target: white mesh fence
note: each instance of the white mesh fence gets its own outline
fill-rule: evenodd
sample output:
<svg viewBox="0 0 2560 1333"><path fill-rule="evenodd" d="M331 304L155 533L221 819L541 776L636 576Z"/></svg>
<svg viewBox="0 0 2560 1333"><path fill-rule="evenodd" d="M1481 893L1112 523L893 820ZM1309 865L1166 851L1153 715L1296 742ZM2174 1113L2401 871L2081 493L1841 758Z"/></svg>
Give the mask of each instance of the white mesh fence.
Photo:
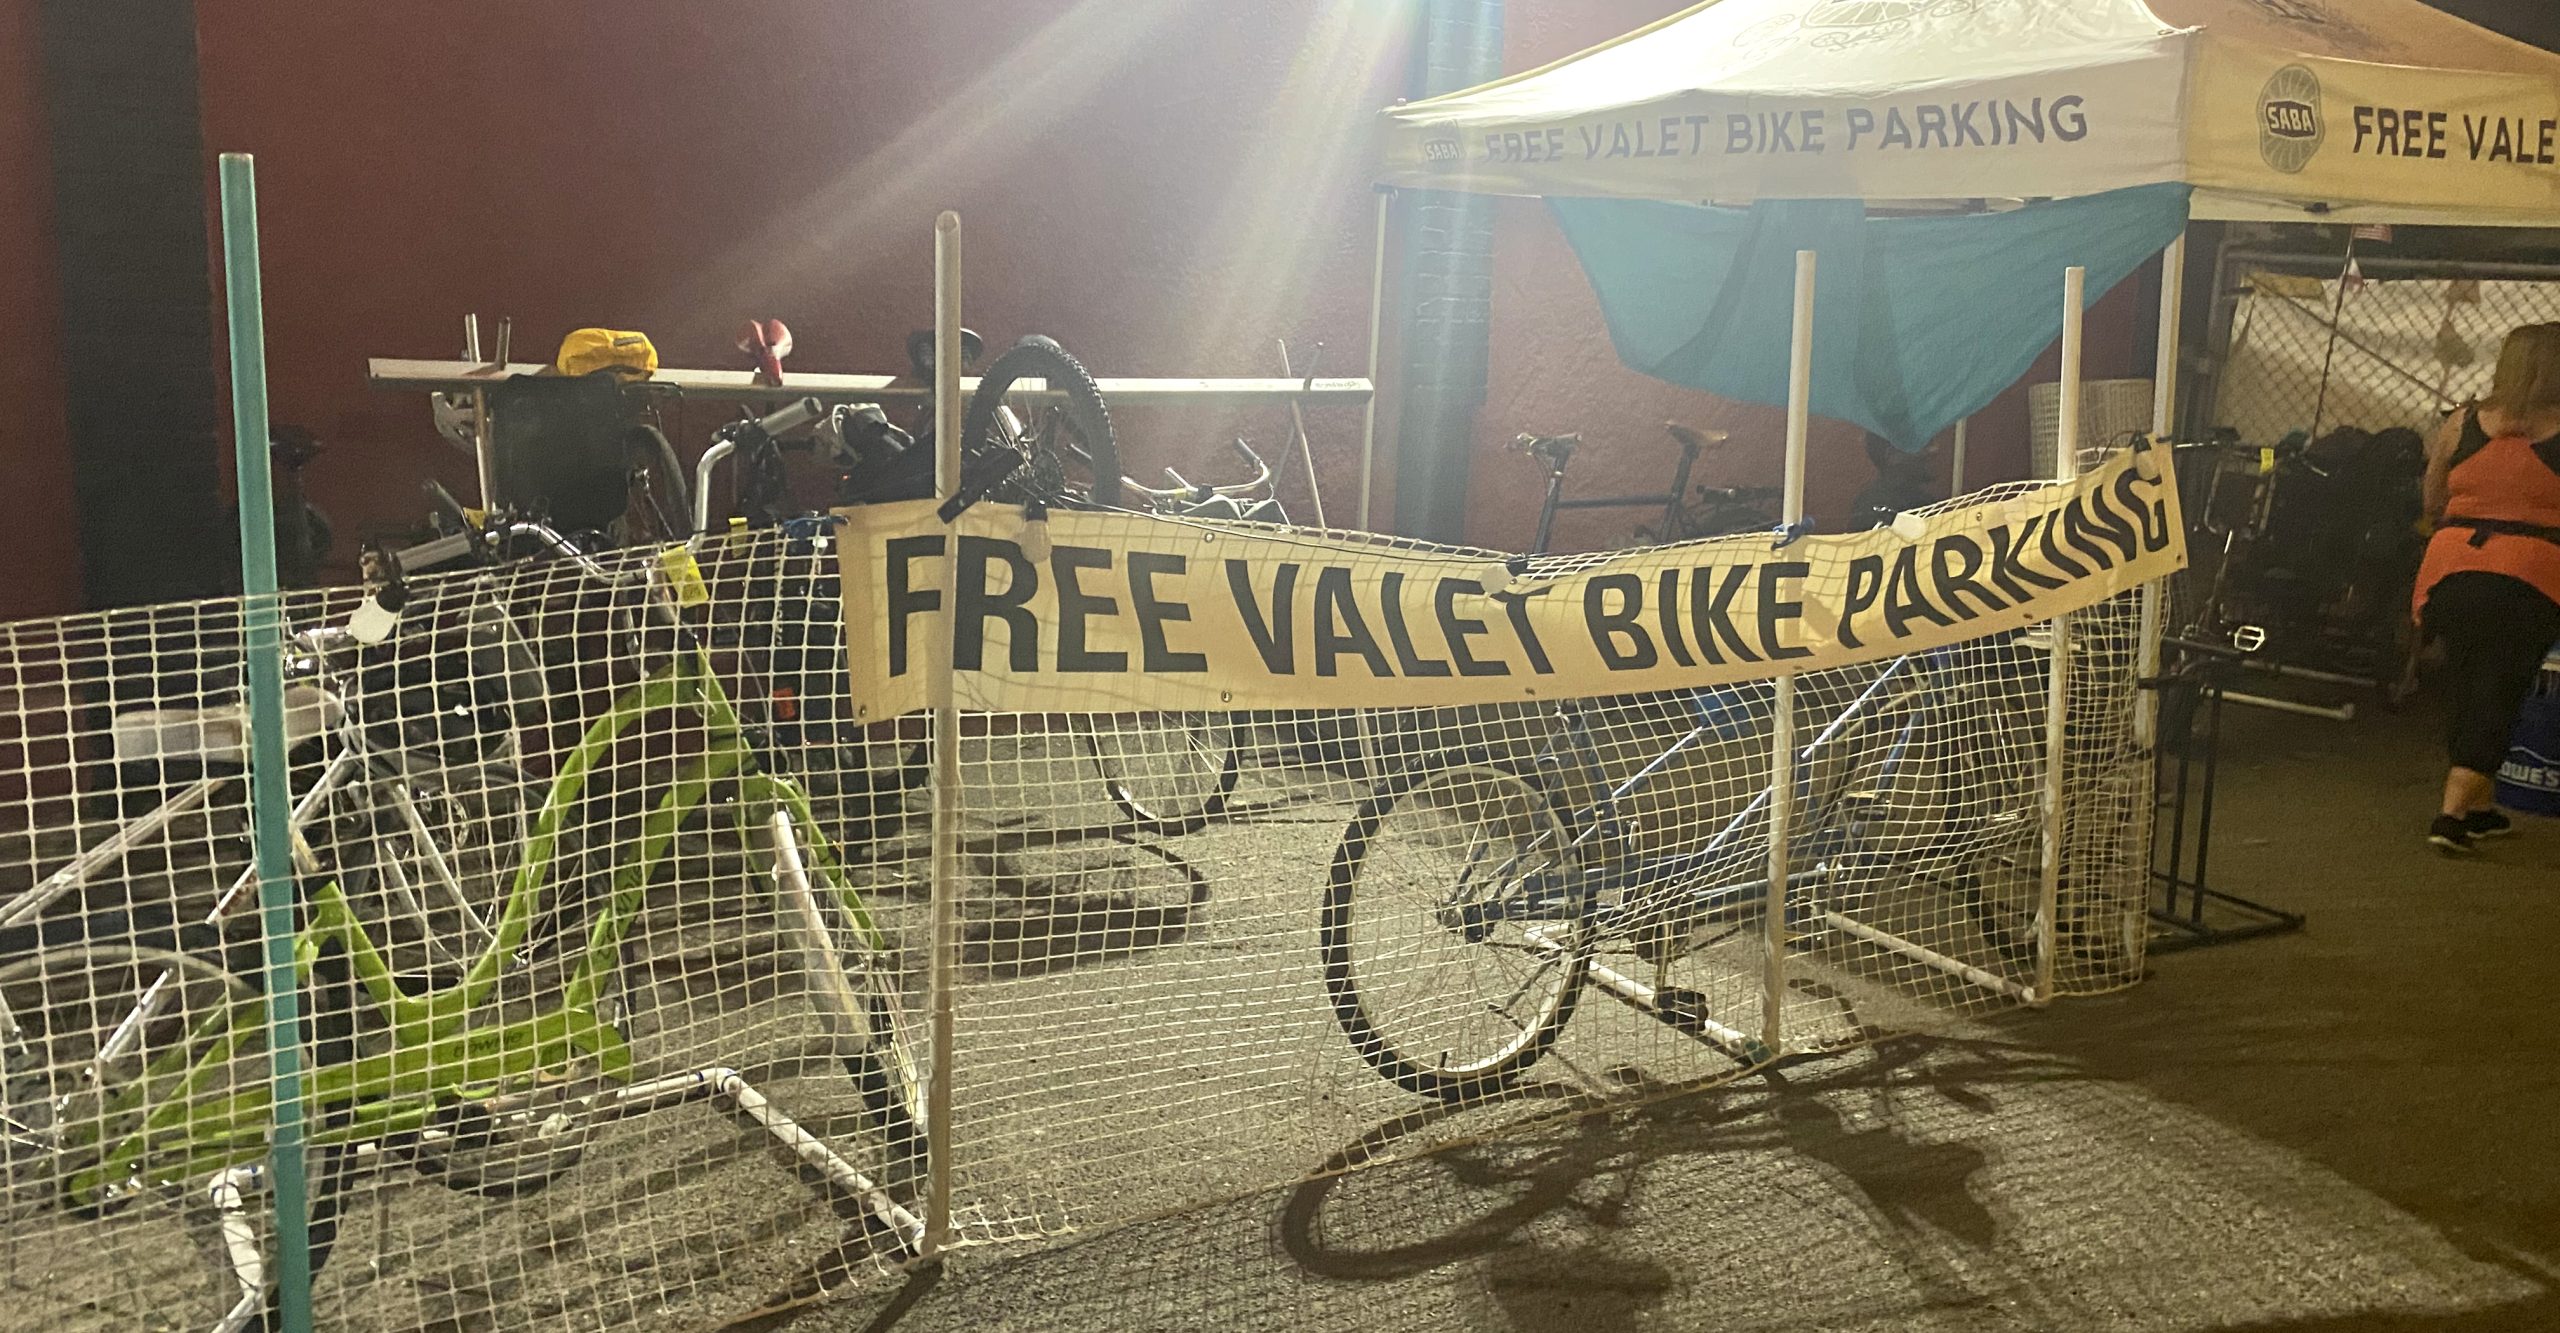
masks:
<svg viewBox="0 0 2560 1333"><path fill-rule="evenodd" d="M2042 625L1796 679L1785 946L1768 947L1774 683L1587 699L1567 680L1514 704L1403 710L1163 713L1146 673L1096 674L1078 712L968 714L961 726L952 1121L939 1131L960 1244L1047 1237L1171 1211L1345 1166L1341 1146L1456 1098L1466 1110L1394 1139L1399 1155L1559 1109L1727 1077L1776 1054L1815 1055L1962 1010L2128 985L2141 972L2150 767L2133 737L2136 595L2071 616L2064 718L2048 726L2055 632ZM654 553L534 560L412 583L386 637L360 642L357 592L294 595L287 603L298 936L318 1325L330 1328L709 1326L861 1280L909 1257L926 1209L931 849L930 728L862 716L847 674L830 529L812 520L707 546L700 589ZM246 1328L266 1319L277 1267L258 906L249 853L238 603L217 602L0 629L10 745L0 859L6 1329ZM1420 656L1400 623L1298 645L1315 660ZM2062 859L2046 863L2049 735L2064 741ZM1587 567L1588 556L1514 564L1528 582Z"/></svg>

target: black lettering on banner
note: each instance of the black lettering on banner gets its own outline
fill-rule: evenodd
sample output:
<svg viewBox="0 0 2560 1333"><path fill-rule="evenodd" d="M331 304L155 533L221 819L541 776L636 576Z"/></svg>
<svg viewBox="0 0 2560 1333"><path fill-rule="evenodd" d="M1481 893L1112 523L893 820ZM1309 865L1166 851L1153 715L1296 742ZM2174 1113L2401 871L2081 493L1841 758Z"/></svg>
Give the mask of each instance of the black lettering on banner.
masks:
<svg viewBox="0 0 2560 1333"><path fill-rule="evenodd" d="M1450 663L1436 659L1418 657L1406 619L1402 597L1405 573L1391 570L1383 575L1381 590L1389 637L1401 674L1407 678L1447 677L1451 674Z"/></svg>
<svg viewBox="0 0 2560 1333"><path fill-rule="evenodd" d="M1843 646L1853 650L1862 649L1864 644L1854 631L1853 621L1860 612L1872 609L1880 598L1885 580L1885 562L1882 555L1858 556L1851 561L1847 574L1847 583L1837 636Z"/></svg>
<svg viewBox="0 0 2560 1333"><path fill-rule="evenodd" d="M891 538L884 545L888 631L888 674L894 678L908 672L911 616L939 609L941 599L939 589L920 589L911 585L911 565L916 559L942 554L945 541L940 534Z"/></svg>
<svg viewBox="0 0 2560 1333"><path fill-rule="evenodd" d="M1313 635L1314 674L1320 678L1336 676L1339 656L1346 650L1358 655L1375 678L1391 679L1395 673L1362 616L1351 583L1351 569L1329 564L1318 571L1314 596Z"/></svg>
<svg viewBox="0 0 2560 1333"><path fill-rule="evenodd" d="M1114 553L1107 549L1058 545L1051 552L1051 565L1057 600L1057 670L1063 673L1117 674L1127 671L1127 654L1120 652L1095 652L1087 649L1087 619L1094 616L1117 617L1117 599L1084 591L1079 581L1080 570L1111 570Z"/></svg>
<svg viewBox="0 0 2560 1333"><path fill-rule="evenodd" d="M1164 600L1157 595L1152 581L1159 575L1181 576L1187 569L1187 558L1179 553L1131 551L1127 559L1132 608L1138 620L1142 643L1142 668L1148 673L1202 673L1208 669L1205 654L1173 651L1169 646L1164 627L1169 622L1188 622L1193 618L1187 603Z"/></svg>
<svg viewBox="0 0 2560 1333"><path fill-rule="evenodd" d="M2058 520L2066 543L2088 561L2092 573L2101 573L2113 566L2114 560L2108 550L2098 542L2093 522L2086 510L2087 496L2075 496L2064 508Z"/></svg>
<svg viewBox="0 0 2560 1333"><path fill-rule="evenodd" d="M1872 110L1862 107L1850 107L1845 112L1849 129L1848 150L1853 151L1858 147L1860 139L1874 131L1875 117Z"/></svg>
<svg viewBox="0 0 2560 1333"><path fill-rule="evenodd" d="M1460 676L1471 677L1509 675L1509 666L1501 661L1486 661L1474 657L1468 647L1468 640L1489 632L1484 621L1458 616L1454 602L1460 594L1482 596L1482 583L1473 579L1442 577L1434 593L1435 616Z"/></svg>
<svg viewBox="0 0 2560 1333"><path fill-rule="evenodd" d="M2448 155L2445 145L2447 134L2448 113L2441 111L2432 111L2427 114L2427 134L2425 156L2431 159L2445 159Z"/></svg>
<svg viewBox="0 0 2560 1333"><path fill-rule="evenodd" d="M2375 134L2375 108L2369 105L2358 105L2354 108L2352 118L2354 134L2350 152L2361 156L2366 150L2366 144Z"/></svg>
<svg viewBox="0 0 2560 1333"><path fill-rule="evenodd" d="M1229 559L1225 563L1229 586L1243 623L1269 673L1278 677L1295 675L1294 638L1294 590L1301 567L1295 562L1283 562L1276 565L1270 602L1267 611L1255 594L1252 584L1252 566L1242 559Z"/></svg>
<svg viewBox="0 0 2560 1333"><path fill-rule="evenodd" d="M1593 159L1600 156L1599 132L1600 126L1577 126L1577 133L1583 141L1585 160Z"/></svg>
<svg viewBox="0 0 2560 1333"><path fill-rule="evenodd" d="M2075 143L2086 138L2089 130L2086 114L2082 109L2086 100L2078 94L2059 97L2052 103L2050 117L2055 137L2062 142Z"/></svg>
<svg viewBox="0 0 2560 1333"><path fill-rule="evenodd" d="M2137 489L2150 486L2135 469L2127 469L2118 475L2114 483L2115 498L2118 504L2135 516L2140 528L2140 541L2145 552L2155 553L2167 548L2170 537L2165 501L2157 499L2146 499L2135 494Z"/></svg>
<svg viewBox="0 0 2560 1333"><path fill-rule="evenodd" d="M2033 595L2025 585L2048 590L2063 587L2066 581L2040 572L2029 566L2023 558L2032 550L2039 531L2047 521L2046 514L2029 515L2014 535L2006 524L1987 529L1993 545L1991 577L1995 585L2015 603L2029 602Z"/></svg>
<svg viewBox="0 0 2560 1333"><path fill-rule="evenodd" d="M1826 151L1824 140L1827 109L1815 108L1802 112L1800 128L1803 150L1808 153L1820 154Z"/></svg>
<svg viewBox="0 0 2560 1333"><path fill-rule="evenodd" d="M1714 580L1712 567L1692 572L1690 589L1691 621L1698 640L1698 648L1711 665L1726 664L1725 648L1741 661L1754 662L1761 660L1744 641L1731 619L1731 605L1739 589L1750 575L1752 566L1740 565L1727 568L1720 584Z"/></svg>
<svg viewBox="0 0 2560 1333"><path fill-rule="evenodd" d="M2045 564L2067 576L2067 580L2087 577L2090 571L2059 549L2064 525L2060 514L2038 515L2043 520L2038 547Z"/></svg>
<svg viewBox="0 0 2560 1333"><path fill-rule="evenodd" d="M2487 129L2486 122L2465 112L2463 119L2469 157L2476 162L2481 158Z"/></svg>
<svg viewBox="0 0 2560 1333"><path fill-rule="evenodd" d="M1761 564L1758 574L1758 611L1759 633L1763 652L1772 662L1813 656L1810 647L1786 645L1780 628L1785 622L1802 620L1803 602L1782 600L1780 584L1790 581L1800 581L1809 576L1810 564L1799 560Z"/></svg>
<svg viewBox="0 0 2560 1333"><path fill-rule="evenodd" d="M1653 642L1640 623L1643 607L1643 581L1631 572L1597 575L1585 583L1584 616L1594 647L1610 670L1643 670L1656 665L1660 657ZM1613 595L1619 604L1614 610L1607 606Z"/></svg>
<svg viewBox="0 0 2560 1333"><path fill-rule="evenodd" d="M1681 571L1675 567L1660 571L1654 609L1663 644L1670 657L1681 667L1692 667L1696 665L1680 623L1680 605L1679 588Z"/></svg>
<svg viewBox="0 0 2560 1333"><path fill-rule="evenodd" d="M1917 127L1916 147L1925 149L1930 146L1933 138L1940 147L1951 146L1947 131L1947 117L1945 108L1936 104L1924 104L1916 109L1914 114Z"/></svg>
<svg viewBox="0 0 2560 1333"><path fill-rule="evenodd" d="M1888 581L1884 609L1884 616L1889 636L1899 638L1907 636L1907 625L1914 620L1927 620L1943 627L1952 627L1956 621L1927 599L1918 570L1919 547L1905 545L1896 555Z"/></svg>
<svg viewBox="0 0 2560 1333"><path fill-rule="evenodd" d="M1712 115L1701 113L1682 116L1681 120L1690 130L1688 154L1694 156L1702 152L1704 126L1710 122Z"/></svg>
<svg viewBox="0 0 2560 1333"><path fill-rule="evenodd" d="M2006 604L1976 578L1985 561L1984 551L1971 536L1961 533L1948 533L1937 538L1932 547L1931 562L1937 600L1961 619L2003 610ZM1965 598L1972 598L1975 606L1968 606Z"/></svg>
<svg viewBox="0 0 2560 1333"><path fill-rule="evenodd" d="M1543 675L1553 674L1554 668L1527 612L1527 601L1529 597L1546 595L1551 589L1542 588L1530 593L1505 592L1494 594L1495 600L1503 604L1507 618L1529 661L1533 672Z"/></svg>
<svg viewBox="0 0 2560 1333"><path fill-rule="evenodd" d="M1007 669L1020 674L1038 671L1038 623L1027 604L1038 588L1037 571L1015 543L965 534L959 538L955 593L954 670L982 671L988 619L1002 619L1009 635ZM988 582L989 567L1000 560L1008 571L1008 583L1002 593L989 593Z"/></svg>
<svg viewBox="0 0 2560 1333"><path fill-rule="evenodd" d="M1748 118L1742 115L1730 115L1727 119L1727 141L1725 152L1729 155L1747 152L1751 149L1753 137L1751 124Z"/></svg>
<svg viewBox="0 0 2560 1333"><path fill-rule="evenodd" d="M2106 541L2114 550L2114 555L2103 563L2110 565L2133 562L2140 556L2140 541L2133 522L2114 508L2102 486L2086 491L2084 502L2089 510L2089 526L2094 535Z"/></svg>

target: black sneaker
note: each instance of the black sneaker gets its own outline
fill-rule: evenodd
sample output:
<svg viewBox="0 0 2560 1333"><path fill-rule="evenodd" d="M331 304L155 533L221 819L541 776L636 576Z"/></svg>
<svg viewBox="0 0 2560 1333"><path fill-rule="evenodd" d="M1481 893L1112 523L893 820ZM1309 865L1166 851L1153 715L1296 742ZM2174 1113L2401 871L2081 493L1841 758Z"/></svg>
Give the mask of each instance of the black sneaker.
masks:
<svg viewBox="0 0 2560 1333"><path fill-rule="evenodd" d="M2431 822L2427 840L2446 855L2465 855L2474 851L2474 839L2465 818L2440 814Z"/></svg>
<svg viewBox="0 0 2560 1333"><path fill-rule="evenodd" d="M2469 812L2463 819L2464 831L2473 839L2493 838L2507 835L2513 832L2513 822L2500 811L2493 808Z"/></svg>

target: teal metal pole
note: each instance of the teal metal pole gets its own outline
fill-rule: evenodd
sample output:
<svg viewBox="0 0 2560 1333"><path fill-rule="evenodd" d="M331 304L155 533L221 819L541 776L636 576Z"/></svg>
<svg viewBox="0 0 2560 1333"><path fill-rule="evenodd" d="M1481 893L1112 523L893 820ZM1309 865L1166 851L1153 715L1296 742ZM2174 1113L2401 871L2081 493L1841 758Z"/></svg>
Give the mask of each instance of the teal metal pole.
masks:
<svg viewBox="0 0 2560 1333"><path fill-rule="evenodd" d="M264 943L267 1038L274 1087L271 1180L275 1200L279 1305L284 1333L310 1333L309 1191L305 1163L299 998L295 967L295 895L290 839L279 598L269 447L270 441L253 160L249 154L225 153L219 162L250 714L253 833Z"/></svg>

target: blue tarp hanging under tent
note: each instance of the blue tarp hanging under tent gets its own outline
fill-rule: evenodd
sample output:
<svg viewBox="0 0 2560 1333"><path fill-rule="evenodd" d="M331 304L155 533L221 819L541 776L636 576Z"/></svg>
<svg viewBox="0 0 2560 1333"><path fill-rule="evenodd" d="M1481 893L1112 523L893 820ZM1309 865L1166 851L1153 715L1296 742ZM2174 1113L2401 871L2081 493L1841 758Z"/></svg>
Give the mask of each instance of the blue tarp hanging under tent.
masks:
<svg viewBox="0 0 2560 1333"><path fill-rule="evenodd" d="M1600 300L1616 351L1624 364L1654 377L1740 401L1782 406L1787 400L1795 251L1818 250L1812 396L1814 413L1857 424L1915 453L1940 431L1986 406L2025 373L2061 332L2064 269L2084 266L2091 305L2180 234L2188 220L2188 187L2171 184L2130 188L1996 213L1870 219L1856 200L1765 200L1743 210L1641 200L1553 198L1549 201Z"/></svg>

